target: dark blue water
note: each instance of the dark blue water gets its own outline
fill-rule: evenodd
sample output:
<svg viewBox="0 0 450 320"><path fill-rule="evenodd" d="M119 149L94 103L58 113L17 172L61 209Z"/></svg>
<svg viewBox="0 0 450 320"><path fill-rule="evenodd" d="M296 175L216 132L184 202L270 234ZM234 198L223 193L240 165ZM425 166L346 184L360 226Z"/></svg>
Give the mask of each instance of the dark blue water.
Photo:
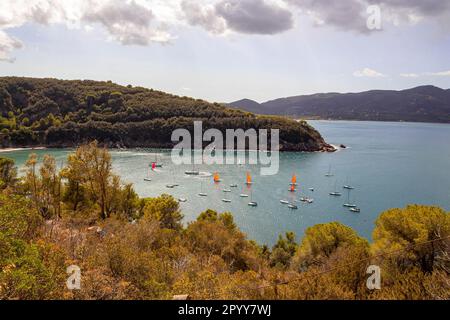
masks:
<svg viewBox="0 0 450 320"><path fill-rule="evenodd" d="M405 206L412 203L440 206L450 211L450 126L437 124L330 121L310 121L312 125L319 130L328 142L335 145L344 144L349 148L335 153L282 153L280 172L274 176L260 176L259 166L198 166L201 172L220 172L222 184L214 184L211 177L187 177L183 172L191 167L172 165L169 152L147 150L113 151L114 169L125 181L134 183L137 192L142 196L154 196L164 193L188 199L181 206L186 222L195 219L199 213L209 208L222 212L227 211L232 212L238 225L250 238L262 243L273 244L281 232L294 231L300 237L308 226L333 221L339 221L357 230L360 235L370 239L376 218L386 209ZM347 192L341 187L348 183L355 187L350 200L361 208L361 213L355 214L342 206L347 200ZM314 204L297 203L299 210L291 210L280 203L280 198L292 201L299 199L302 194L314 198ZM143 178L147 176L147 164L155 159L155 153L164 166L156 173L151 174L152 182L144 182ZM17 151L3 154L16 160L19 166L23 165L30 151ZM51 153L62 164L69 150L39 150L37 154ZM290 179L293 173L297 174L299 181L299 192L293 195L288 192ZM252 172L255 184L249 190L244 184L246 171ZM239 197L240 193L252 194L254 201L258 202L258 207L252 208L248 206L249 199ZM231 193L223 193L222 188L228 188L231 182L240 185ZM329 196L329 192L334 191L336 187L344 195L339 198ZM165 185L172 183L181 184L176 189L167 189ZM330 166L335 177L324 177ZM202 198L198 196L199 191L208 193L208 197ZM232 203L222 203L222 198L229 198ZM309 191L310 186L315 188L314 192Z"/></svg>

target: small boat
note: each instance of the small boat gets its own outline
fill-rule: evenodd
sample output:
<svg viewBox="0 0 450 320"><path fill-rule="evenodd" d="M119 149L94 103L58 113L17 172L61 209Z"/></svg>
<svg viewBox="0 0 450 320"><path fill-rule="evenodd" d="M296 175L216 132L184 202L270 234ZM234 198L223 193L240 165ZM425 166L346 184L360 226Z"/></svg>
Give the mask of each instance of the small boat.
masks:
<svg viewBox="0 0 450 320"><path fill-rule="evenodd" d="M329 169L326 175L324 176L327 177L333 177L334 175L331 170L331 166L330 164Z"/></svg>
<svg viewBox="0 0 450 320"><path fill-rule="evenodd" d="M343 195L341 193L337 191L337 180L335 183L335 187L334 189L335 191L329 193L330 197L331 196L339 197Z"/></svg>
<svg viewBox="0 0 450 320"><path fill-rule="evenodd" d="M201 197L207 197L207 193L204 192L203 183L203 181L201 181L201 192L197 194Z"/></svg>
<svg viewBox="0 0 450 320"><path fill-rule="evenodd" d="M246 194L240 194L240 197L243 198L247 198L250 196Z"/></svg>
<svg viewBox="0 0 450 320"><path fill-rule="evenodd" d="M245 185L246 184L247 185L251 185L253 184L251 176L249 172L247 172L246 181Z"/></svg>
<svg viewBox="0 0 450 320"><path fill-rule="evenodd" d="M305 201L309 204L310 204L314 203L314 199L309 198Z"/></svg>
<svg viewBox="0 0 450 320"><path fill-rule="evenodd" d="M185 198L180 198L177 200L181 203L187 202L187 199Z"/></svg>
<svg viewBox="0 0 450 320"><path fill-rule="evenodd" d="M153 180L149 178L144 178L144 181L149 182L151 182Z"/></svg>
<svg viewBox="0 0 450 320"><path fill-rule="evenodd" d="M214 173L213 177L214 183L220 183L221 181L219 174L217 172L215 173Z"/></svg>
<svg viewBox="0 0 450 320"><path fill-rule="evenodd" d="M343 187L344 189L351 190L356 189L352 186L351 186L349 182L349 178L347 176L347 180L346 183Z"/></svg>
<svg viewBox="0 0 450 320"><path fill-rule="evenodd" d="M175 188L175 185L171 184L167 184L169 185L166 185L166 188L172 189Z"/></svg>
<svg viewBox="0 0 450 320"><path fill-rule="evenodd" d="M297 191L297 188L296 190L295 185L291 185L290 190L289 188L289 192L293 193Z"/></svg>
<svg viewBox="0 0 450 320"><path fill-rule="evenodd" d="M298 208L298 206L294 204L289 204L288 207L289 208L293 210L297 210Z"/></svg>
<svg viewBox="0 0 450 320"><path fill-rule="evenodd" d="M258 206L257 202L253 201L253 192L251 192L250 200L251 201L247 204L252 207L256 207Z"/></svg>
<svg viewBox="0 0 450 320"><path fill-rule="evenodd" d="M199 171L195 169L195 165L193 165L192 170L189 170L185 171L185 174L188 175L192 175L196 176L200 175L200 172Z"/></svg>
<svg viewBox="0 0 450 320"><path fill-rule="evenodd" d="M289 201L285 200L280 200L280 203L285 204L289 204Z"/></svg>
<svg viewBox="0 0 450 320"><path fill-rule="evenodd" d="M223 189L222 191L225 193L228 193L233 192L229 189Z"/></svg>
<svg viewBox="0 0 450 320"><path fill-rule="evenodd" d="M231 200L229 199L222 199L222 202L227 203L231 203Z"/></svg>
<svg viewBox="0 0 450 320"><path fill-rule="evenodd" d="M350 194L352 190L353 189L347 189L348 193L347 194L347 202L343 204L344 207L349 208L354 208L358 207L356 205L351 203L350 198Z"/></svg>
<svg viewBox="0 0 450 320"><path fill-rule="evenodd" d="M236 188L239 186L236 184L230 184L230 188Z"/></svg>
<svg viewBox="0 0 450 320"><path fill-rule="evenodd" d="M356 213L360 213L361 211L361 209L356 207L352 207L354 208L350 208L350 211Z"/></svg>
<svg viewBox="0 0 450 320"><path fill-rule="evenodd" d="M309 188L309 191L314 192L316 190L313 188Z"/></svg>
<svg viewBox="0 0 450 320"><path fill-rule="evenodd" d="M297 176L294 174L292 177L290 185L295 187L295 186L299 185L297 183Z"/></svg>
<svg viewBox="0 0 450 320"><path fill-rule="evenodd" d="M154 163L155 168L161 168L163 167L162 163L158 162L158 154L155 154L155 160L152 165L152 167Z"/></svg>

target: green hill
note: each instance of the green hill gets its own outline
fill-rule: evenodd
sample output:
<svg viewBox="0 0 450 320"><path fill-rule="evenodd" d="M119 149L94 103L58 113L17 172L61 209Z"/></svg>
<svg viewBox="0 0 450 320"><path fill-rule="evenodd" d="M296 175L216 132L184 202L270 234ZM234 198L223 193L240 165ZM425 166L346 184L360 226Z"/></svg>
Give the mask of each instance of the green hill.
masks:
<svg viewBox="0 0 450 320"><path fill-rule="evenodd" d="M262 116L229 108L217 103L212 103L186 97L181 97L142 87L122 86L109 82L45 79L10 77L1 77L0 82L0 147L36 146L59 147L72 147L95 139L101 144L111 147L172 147L171 136L173 129L186 128L192 132L194 119L204 121L204 129L217 128L223 132L227 129L239 128L246 129L253 128L257 129L268 128L280 129L280 142L281 150L290 151L328 151L333 150L315 129L303 122L297 122L280 117Z"/></svg>

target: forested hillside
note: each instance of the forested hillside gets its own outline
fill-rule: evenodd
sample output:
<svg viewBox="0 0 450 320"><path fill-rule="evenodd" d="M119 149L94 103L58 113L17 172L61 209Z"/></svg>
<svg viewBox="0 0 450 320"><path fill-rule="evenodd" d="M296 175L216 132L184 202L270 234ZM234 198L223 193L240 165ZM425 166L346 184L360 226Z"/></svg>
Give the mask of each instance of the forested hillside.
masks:
<svg viewBox="0 0 450 320"><path fill-rule="evenodd" d="M213 104L206 101L172 95L150 89L129 86L125 87L109 82L85 81L68 81L52 79L42 79L5 77L0 79L0 147L15 146L35 146L70 147L94 140L111 147L172 147L171 136L173 130L180 128L193 129L193 120L204 120L204 129L215 128L221 130L237 128L248 129L274 128L280 130L281 150L310 151L333 150L325 142L319 133L304 122L300 123L278 117L258 116L250 113L227 108L217 103Z"/></svg>
<svg viewBox="0 0 450 320"><path fill-rule="evenodd" d="M49 156L39 159L33 154L27 161L23 178L18 179L13 161L0 158L0 299L171 299L175 295L188 295L194 299L420 299L450 300L449 282L450 256L450 214L437 207L412 205L402 209L393 209L382 213L375 223L372 243L361 237L351 228L336 221L309 227L299 243L291 231L281 236L272 248L247 239L235 223L231 212L220 213L210 210L201 213L196 221L185 225L178 202L169 195L148 199L139 198L130 184L125 184L112 171L111 157L107 150L97 148L95 142L77 149L69 157L65 167L58 172L55 159ZM66 268L73 264L81 269L81 290L69 290L66 286L67 277ZM369 265L381 267L381 287L370 291L365 284L369 276L366 272Z"/></svg>

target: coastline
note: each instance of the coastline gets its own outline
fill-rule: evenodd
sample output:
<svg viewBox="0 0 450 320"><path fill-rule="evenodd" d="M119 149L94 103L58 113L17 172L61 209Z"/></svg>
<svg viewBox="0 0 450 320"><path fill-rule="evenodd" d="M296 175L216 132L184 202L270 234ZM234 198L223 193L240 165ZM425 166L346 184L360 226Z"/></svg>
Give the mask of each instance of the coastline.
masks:
<svg viewBox="0 0 450 320"><path fill-rule="evenodd" d="M0 153L4 153L11 152L19 151L36 150L43 150L48 149L45 147L21 147L17 148L0 148Z"/></svg>

